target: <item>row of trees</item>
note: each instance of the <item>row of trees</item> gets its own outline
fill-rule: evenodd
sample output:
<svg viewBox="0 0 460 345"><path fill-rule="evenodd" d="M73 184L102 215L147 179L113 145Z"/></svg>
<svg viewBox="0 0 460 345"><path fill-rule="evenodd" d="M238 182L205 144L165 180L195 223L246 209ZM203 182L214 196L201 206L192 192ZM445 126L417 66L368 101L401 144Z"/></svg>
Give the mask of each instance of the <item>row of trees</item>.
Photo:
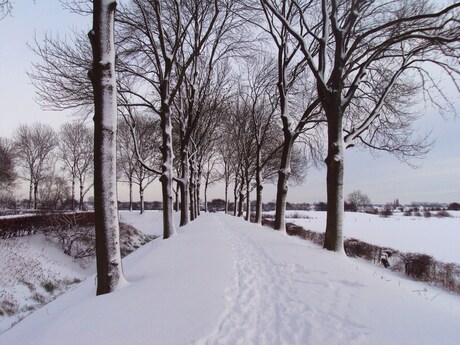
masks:
<svg viewBox="0 0 460 345"><path fill-rule="evenodd" d="M26 181L29 186L28 208L38 209L40 198L42 204L39 206L48 208L67 207L76 210L75 191L78 183L79 191L79 208L83 209L83 199L93 184L87 182L93 166L93 150L92 141L93 135L91 129L78 122L65 123L57 133L48 125L37 123L29 125L20 125L14 132L12 138L0 138L0 149L3 157L0 169L2 176L2 194L10 192L16 187L18 179ZM69 200L71 205L63 205ZM69 189L67 181L70 181L71 186ZM72 192L68 195L68 190Z"/></svg>
<svg viewBox="0 0 460 345"><path fill-rule="evenodd" d="M422 114L415 106L422 96L443 111L452 106L439 84L438 75L445 75L459 91L459 2L444 7L429 0L386 1L350 0L260 0L249 1L225 0L185 1L131 0L116 8L116 1L93 1L93 29L90 33L91 48L82 34L72 44L48 37L33 48L43 61L35 65L31 77L45 106L56 109L77 108L84 112L95 112L95 178L96 212L101 212L101 224L96 226L97 232L106 235L101 245L101 256L116 258L117 228L116 223L115 167L116 111L123 117L133 140L137 159L144 169L159 176L162 183L164 238L175 235L175 228L172 220L174 184L179 188L182 226L197 216L200 184L210 170L216 157L211 148L219 146L226 191L232 181L239 215L244 215L242 201L246 200L246 217L249 221L249 192L255 187L258 201L261 197L263 180L277 174L277 199L275 228L285 232L284 213L288 188L294 169L300 151L308 162L314 164L324 157L327 169L327 221L324 248L343 252L342 224L344 207L343 186L345 150L356 145L391 152L403 160L424 154L431 146L426 136L414 137L412 124ZM147 160L140 151L142 143L138 128L139 118L159 122L160 132L148 141L160 146L160 162ZM111 291L119 280L121 263L106 264L105 276L110 282L99 293ZM87 11L78 0L68 6L75 11ZM258 202L256 220L260 222L260 207ZM91 84L84 77L90 69Z"/></svg>

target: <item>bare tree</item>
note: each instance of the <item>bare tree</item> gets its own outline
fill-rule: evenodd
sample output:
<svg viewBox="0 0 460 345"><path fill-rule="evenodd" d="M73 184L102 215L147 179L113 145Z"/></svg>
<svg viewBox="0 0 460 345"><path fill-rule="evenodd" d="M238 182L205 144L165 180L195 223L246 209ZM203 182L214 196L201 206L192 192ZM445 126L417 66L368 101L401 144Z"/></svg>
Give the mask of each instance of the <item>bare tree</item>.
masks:
<svg viewBox="0 0 460 345"><path fill-rule="evenodd" d="M177 232L172 218L173 206L172 202L173 196L172 185L173 179L172 107L177 95L181 88L186 72L197 54L199 55L203 47L209 38L219 13L219 4L217 0L176 2L148 0L134 0L131 5L123 8L118 18L123 38L123 49L120 54L124 61L130 61L121 68L123 73L133 77L138 83L142 82L144 86L137 89L131 88L125 92L130 96L132 106L140 106L149 108L160 117L160 123L162 131L162 143L161 148L162 156L161 177L163 201L163 216L164 238L168 238ZM180 56L183 56L180 70L176 68Z"/></svg>
<svg viewBox="0 0 460 345"><path fill-rule="evenodd" d="M93 28L88 35L92 46L93 58L92 68L89 73L93 88L94 96L94 189L95 211L96 244L97 278L97 295L109 293L115 290L120 283L124 281L120 250L120 236L118 218L116 168L117 101L115 66L114 27L114 20L116 5L116 1L104 0L93 0Z"/></svg>
<svg viewBox="0 0 460 345"><path fill-rule="evenodd" d="M370 205L372 203L371 202L368 196L360 191L361 190L356 190L352 192L347 196L347 200L353 210L358 211L358 210Z"/></svg>
<svg viewBox="0 0 460 345"><path fill-rule="evenodd" d="M204 190L204 211L208 213L208 208L207 193L209 186L213 184L221 179L221 177L218 171L219 157L214 153L216 152L211 152L211 156L206 159L203 168Z"/></svg>
<svg viewBox="0 0 460 345"><path fill-rule="evenodd" d="M317 151L320 144L315 138L321 119L319 108L320 102L315 96L310 83L300 81L306 75L304 59L300 53L298 44L291 39L285 25L277 19L265 1L261 1L260 13L251 19L252 23L258 27L270 38L276 53L276 59L277 79L276 84L278 91L278 109L280 117L283 140L278 171L276 205L275 222L274 229L285 232L285 216L286 204L289 182L292 172L292 156L296 140L302 135L309 140L304 140L313 153ZM283 1L277 9L289 24L296 20L296 14L293 10L293 5ZM255 9L255 3L250 9ZM314 160L315 155L311 155Z"/></svg>
<svg viewBox="0 0 460 345"><path fill-rule="evenodd" d="M426 137L414 138L411 125L418 116L413 107L419 93L424 92L425 96L442 110L448 108L451 104L426 65L430 65L447 75L453 82L456 89L460 90L458 81L459 37L460 32L458 18L459 2L445 7L428 0L388 1L352 1L324 0L316 2L291 0L260 0L264 7L282 23L283 27L295 40L315 81L318 99L326 116L328 132L327 179L328 212L324 247L329 250L343 251L343 240L342 229L344 204L343 191L343 181L345 149L357 144L393 153L403 160L425 153L429 147ZM290 20L284 8L295 14L295 20ZM435 94L443 101L436 100Z"/></svg>
<svg viewBox="0 0 460 345"><path fill-rule="evenodd" d="M17 175L15 171L14 152L13 144L9 139L0 137L0 192L7 191L14 186L14 183L17 177Z"/></svg>
<svg viewBox="0 0 460 345"><path fill-rule="evenodd" d="M134 138L130 127L124 120L119 121L118 130L118 143L119 170L126 178L129 185L130 212L132 209L132 185L137 184L139 188L140 213L144 213L144 190L157 178L157 174L145 168L139 161L136 154L137 149L141 161L151 167L159 166L160 162L159 153L157 149L159 145L157 138L160 138L158 128L159 126L158 121L152 121L151 117L143 116L137 116L135 124L135 134ZM133 142L136 138L136 143Z"/></svg>
<svg viewBox="0 0 460 345"><path fill-rule="evenodd" d="M11 13L13 5L11 1L9 0L0 0L0 20L4 18Z"/></svg>
<svg viewBox="0 0 460 345"><path fill-rule="evenodd" d="M71 176L71 188L72 210L75 210L75 190L77 180L79 184L79 209L83 211L84 203L84 196L92 186L92 183L85 188L85 184L87 176L92 170L93 162L93 152L94 150L92 141L93 137L92 131L84 123L77 121L62 125L59 132L58 153L60 161L63 163L63 169Z"/></svg>
<svg viewBox="0 0 460 345"><path fill-rule="evenodd" d="M39 123L35 123L31 125L20 125L15 132L13 136L14 140L15 149L18 159L18 164L22 169L25 174L23 178L29 182L29 203L28 207L32 208L32 199L34 209L38 209L38 189L40 182L44 179L48 172L54 170L54 160L53 152L56 147L57 142L55 133L51 126Z"/></svg>

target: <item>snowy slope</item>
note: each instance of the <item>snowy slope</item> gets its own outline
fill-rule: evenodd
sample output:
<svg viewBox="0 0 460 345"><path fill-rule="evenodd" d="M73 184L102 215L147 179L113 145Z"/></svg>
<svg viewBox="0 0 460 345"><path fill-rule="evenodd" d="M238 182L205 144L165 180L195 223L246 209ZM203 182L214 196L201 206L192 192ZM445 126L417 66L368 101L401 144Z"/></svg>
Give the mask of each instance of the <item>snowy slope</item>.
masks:
<svg viewBox="0 0 460 345"><path fill-rule="evenodd" d="M159 344L275 344L457 344L460 337L460 298L365 263L325 251L303 240L283 236L275 231L253 225L231 216L212 214L202 216L186 227L180 229L179 235L167 240L158 239L142 247L124 260L124 268L129 285L109 295L95 297L94 277L87 280L74 290L62 296L27 318L0 337L0 344L47 344Z"/></svg>
<svg viewBox="0 0 460 345"><path fill-rule="evenodd" d="M33 310L50 301L74 284L86 278L94 272L93 265L83 268L53 243L46 240L44 235L37 234L32 236L19 237L0 240L0 334L10 327L19 320L27 315Z"/></svg>
<svg viewBox="0 0 460 345"><path fill-rule="evenodd" d="M373 244L390 247L405 252L411 252L428 254L441 261L460 263L460 212L449 211L453 217L441 218L434 217L429 218L395 215L388 218L383 218L376 215L362 213L344 212L344 236L351 238L355 238ZM309 219L287 219L287 221L300 225L305 228L317 232L324 232L326 223L326 212L310 211L296 211L285 214L287 218L292 214L308 216Z"/></svg>

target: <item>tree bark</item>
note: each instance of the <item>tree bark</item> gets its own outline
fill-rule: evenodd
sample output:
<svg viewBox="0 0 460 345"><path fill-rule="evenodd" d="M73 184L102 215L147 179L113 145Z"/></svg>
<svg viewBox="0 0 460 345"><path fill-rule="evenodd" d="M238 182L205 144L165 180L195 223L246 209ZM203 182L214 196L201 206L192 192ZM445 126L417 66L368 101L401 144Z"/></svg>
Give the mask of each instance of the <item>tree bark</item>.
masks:
<svg viewBox="0 0 460 345"><path fill-rule="evenodd" d="M116 1L93 0L93 28L88 34L92 45L93 57L92 69L89 74L93 85L94 101L94 187L96 243L97 279L97 295L109 293L115 290L120 283L124 281L120 251L118 215L117 198L116 163L117 100L116 91L115 62L114 35L113 29Z"/></svg>
<svg viewBox="0 0 460 345"><path fill-rule="evenodd" d="M327 166L327 217L324 248L333 251L340 252L344 252L343 243L343 216L344 208L343 189L344 167L344 148L342 124L341 114L336 114L328 115L326 112L328 121L328 154L325 161Z"/></svg>
<svg viewBox="0 0 460 345"><path fill-rule="evenodd" d="M226 215L228 212L228 192L229 184L227 179L226 177L225 186L225 202L224 211Z"/></svg>
<svg viewBox="0 0 460 345"><path fill-rule="evenodd" d="M256 185L256 206L255 219L255 223L261 225L262 223L262 192L263 188L262 183L262 178L261 173L262 175L260 164L261 166L261 154L260 149L258 149L256 163L256 171L255 175Z"/></svg>
<svg viewBox="0 0 460 345"><path fill-rule="evenodd" d="M72 179L72 184L71 199L72 197L71 205L72 211L75 211L75 184L76 186L75 180L75 176L73 176Z"/></svg>
<svg viewBox="0 0 460 345"><path fill-rule="evenodd" d="M145 210L144 205L144 189L142 185L142 183L140 183L139 188L140 204L140 214L143 214Z"/></svg>
<svg viewBox="0 0 460 345"><path fill-rule="evenodd" d="M84 189L83 182L80 178L79 183L79 190L80 188L79 195L79 210L82 211L83 211L84 207Z"/></svg>
<svg viewBox="0 0 460 345"><path fill-rule="evenodd" d="M29 196L28 205L28 209L31 209L32 205L32 201L33 189L33 183L31 179L29 187Z"/></svg>
<svg viewBox="0 0 460 345"><path fill-rule="evenodd" d="M34 191L33 189L34 195L34 209L37 210L38 206L38 183L36 180L34 183Z"/></svg>
<svg viewBox="0 0 460 345"><path fill-rule="evenodd" d="M291 172L291 167L290 163L291 159L292 149L293 142L291 134L285 131L284 136L283 150L281 159L280 168L278 172L277 190L276 203L275 222L274 229L279 231L286 232L285 216L286 206L286 199L288 191L288 183Z"/></svg>
<svg viewBox="0 0 460 345"><path fill-rule="evenodd" d="M250 183L248 175L246 177L246 212L245 219L246 221L250 221Z"/></svg>
<svg viewBox="0 0 460 345"><path fill-rule="evenodd" d="M183 183L180 183L181 209L180 207L181 212L180 217L180 226L184 226L190 222L190 215L189 211L190 201L189 197L190 193L189 191L190 185L189 186L190 177L189 160L189 156L187 148L183 147L181 151L181 165L182 174L181 178Z"/></svg>
<svg viewBox="0 0 460 345"><path fill-rule="evenodd" d="M167 104L163 103L162 108L161 126L162 130L162 156L163 160L162 169L162 175L160 179L162 186L163 216L163 238L166 239L176 234L175 226L173 220L173 195L172 184L173 180L172 169L173 154L172 141L172 132L171 115Z"/></svg>
<svg viewBox="0 0 460 345"><path fill-rule="evenodd" d="M129 211L132 212L133 210L133 183L131 177L128 182L129 184Z"/></svg>

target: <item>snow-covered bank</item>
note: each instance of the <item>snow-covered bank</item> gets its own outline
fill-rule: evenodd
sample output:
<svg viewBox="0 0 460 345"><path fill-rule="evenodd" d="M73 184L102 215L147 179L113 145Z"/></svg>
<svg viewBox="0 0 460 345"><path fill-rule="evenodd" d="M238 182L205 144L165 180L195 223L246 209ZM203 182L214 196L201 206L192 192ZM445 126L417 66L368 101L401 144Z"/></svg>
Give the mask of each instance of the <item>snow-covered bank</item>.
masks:
<svg viewBox="0 0 460 345"><path fill-rule="evenodd" d="M48 233L47 237L42 233L19 237L0 239L0 334L33 311L53 300L59 295L95 272L95 257L88 257L75 259L68 255L64 254L64 249L58 245L60 240L66 240L67 244L72 243L73 255L80 251L84 253L91 240L85 234L86 229L81 234L85 235L85 243L70 240L70 235L74 229L62 229L55 233ZM160 234L162 230L161 221L161 212L148 212L141 216L137 214L121 211L120 219L132 219L131 223L135 223L155 235ZM151 239L129 227L121 226L121 242L122 256L130 252ZM21 224L30 229L37 225L32 222L22 222ZM69 237L64 237L55 236L59 233L67 233ZM26 218L21 216L6 216L10 219ZM9 231L9 227L2 227L2 229ZM89 227L87 231L93 231Z"/></svg>
<svg viewBox="0 0 460 345"><path fill-rule="evenodd" d="M323 250L306 241L295 238L282 236L277 232L250 224L231 216L212 214L204 215L180 231L179 235L167 240L158 239L142 247L124 260L124 270L130 284L112 294L95 297L94 279L90 278L71 291L25 319L0 337L0 344L47 344L160 344L360 344L457 344L460 337L460 298L424 284L415 282L385 270Z"/></svg>
<svg viewBox="0 0 460 345"><path fill-rule="evenodd" d="M6 239L0 240L0 334L9 328L19 320L45 303L50 301L74 284L78 283L95 271L91 267L83 268L54 244L46 240L44 235L38 233L37 235Z"/></svg>
<svg viewBox="0 0 460 345"><path fill-rule="evenodd" d="M362 213L344 212L344 235L349 238L355 238L376 245L390 247L405 252L421 253L430 255L440 261L460 263L460 212L449 211L454 217L442 218L433 217L429 218L395 215L388 218L383 218L376 215ZM299 225L307 229L317 232L325 232L326 212L310 211L289 211L286 215L288 221ZM296 218L288 218L292 215L309 217L308 219Z"/></svg>

